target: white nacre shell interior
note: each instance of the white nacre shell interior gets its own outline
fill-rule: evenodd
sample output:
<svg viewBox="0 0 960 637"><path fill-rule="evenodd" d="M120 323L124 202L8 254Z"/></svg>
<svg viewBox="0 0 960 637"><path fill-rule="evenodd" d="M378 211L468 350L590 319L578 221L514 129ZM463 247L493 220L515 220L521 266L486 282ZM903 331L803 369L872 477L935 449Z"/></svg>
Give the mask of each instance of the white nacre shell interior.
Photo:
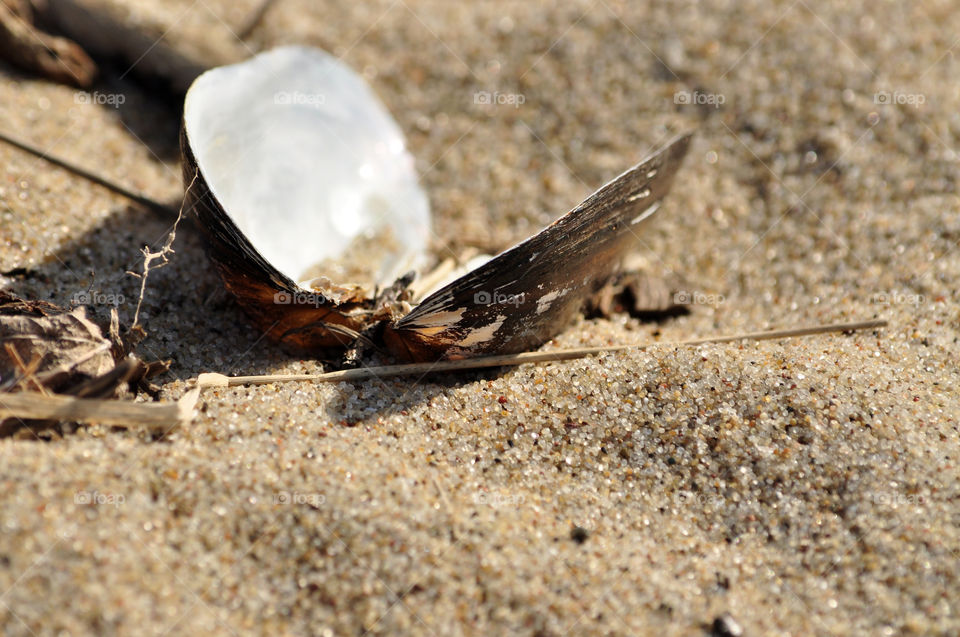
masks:
<svg viewBox="0 0 960 637"><path fill-rule="evenodd" d="M237 226L266 260L293 281L302 281L311 267L327 259L350 259L344 253L353 240L385 231L392 236L392 247L383 251L383 261L375 270L378 284L422 264L431 233L428 197L418 183L412 156L407 152L403 132L364 80L339 60L316 48L289 46L265 52L243 62L206 71L194 82L187 94L184 109L184 123L191 150L208 187Z"/></svg>

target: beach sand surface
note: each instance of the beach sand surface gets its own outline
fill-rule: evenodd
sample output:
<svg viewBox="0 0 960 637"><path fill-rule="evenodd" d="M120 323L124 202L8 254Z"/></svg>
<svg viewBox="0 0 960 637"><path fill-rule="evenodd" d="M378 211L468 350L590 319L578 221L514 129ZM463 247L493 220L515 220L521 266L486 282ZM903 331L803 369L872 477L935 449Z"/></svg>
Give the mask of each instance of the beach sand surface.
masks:
<svg viewBox="0 0 960 637"><path fill-rule="evenodd" d="M960 631L960 456L958 376L960 237L957 12L951 2L618 2L370 2L282 0L245 44L251 53L290 42L323 47L363 74L403 128L435 213L435 255L500 250L530 235L676 134L697 132L671 194L637 245L653 273L683 277L690 313L651 324L623 315L574 323L544 348L662 343L688 338L839 321L886 318L886 329L772 342L651 348L512 369L335 384L293 383L205 391L194 422L162 437L90 425L49 441L27 435L0 440L0 627L6 635L362 635L366 634L695 635L741 628L745 635L955 634ZM67 306L84 290L118 301L122 320L132 320L144 245L162 246L171 222L19 151L0 146L0 272L0 286ZM0 65L0 119L3 129L160 200L176 203L182 192L177 143L178 114L119 68L109 68L92 93L80 93ZM283 351L262 338L223 289L194 226L181 227L169 265L150 274L144 306L142 357L172 359L161 397L177 400L201 371L241 374L321 372L321 362ZM209 47L228 40L258 2L142 0L114 5L176 46ZM89 308L97 321L109 318L106 301ZM122 94L122 105L87 99Z"/></svg>

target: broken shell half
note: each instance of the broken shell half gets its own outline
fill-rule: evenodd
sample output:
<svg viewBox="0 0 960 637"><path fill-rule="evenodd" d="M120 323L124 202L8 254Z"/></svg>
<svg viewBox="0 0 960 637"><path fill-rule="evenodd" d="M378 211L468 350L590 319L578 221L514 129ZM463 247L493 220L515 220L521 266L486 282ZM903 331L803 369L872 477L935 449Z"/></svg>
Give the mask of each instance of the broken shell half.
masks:
<svg viewBox="0 0 960 637"><path fill-rule="evenodd" d="M640 245L640 233L661 204L688 149L691 135L681 135L595 192L582 203L537 234L444 285L411 308L410 276L396 277L423 264L430 231L428 200L419 186L400 129L360 77L324 52L300 47L285 47L201 75L187 93L181 137L187 210L195 210L211 256L227 286L257 325L272 339L313 350L374 341L402 360L421 361L513 353L534 349L560 332L619 268L624 257Z"/></svg>
<svg viewBox="0 0 960 637"><path fill-rule="evenodd" d="M401 309L396 303L377 306L368 290L386 287L400 275L423 265L431 230L428 198L417 182L416 173L401 130L362 78L332 56L317 49L292 46L275 49L237 64L216 68L199 76L186 95L181 135L187 210L195 211L207 239L208 251L226 285L254 321L273 338L308 348L342 346L376 319L390 318ZM343 285L334 285L330 278L337 277Z"/></svg>

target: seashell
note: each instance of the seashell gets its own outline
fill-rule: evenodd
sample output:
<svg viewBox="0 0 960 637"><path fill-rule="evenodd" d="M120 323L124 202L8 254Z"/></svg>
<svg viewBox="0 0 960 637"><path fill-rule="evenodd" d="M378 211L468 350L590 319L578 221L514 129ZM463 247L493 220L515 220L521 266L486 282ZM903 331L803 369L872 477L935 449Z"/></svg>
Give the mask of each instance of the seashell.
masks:
<svg viewBox="0 0 960 637"><path fill-rule="evenodd" d="M186 95L181 136L187 209L196 213L207 240L209 254L227 286L254 322L274 339L309 348L342 346L371 322L391 315L376 307L366 291L422 264L430 234L429 200L419 185L400 129L363 80L336 59L322 51L301 47L282 47L233 65L218 67L199 76ZM344 257L356 264L376 264L376 270L367 268L355 285L337 286L324 279L308 284L322 262L334 262ZM369 255L355 254L364 245L377 251Z"/></svg>
<svg viewBox="0 0 960 637"><path fill-rule="evenodd" d="M437 289L411 308L410 271L424 266L431 231L428 199L419 185L401 130L361 77L328 54L306 47L282 47L202 74L187 91L181 135L187 210L195 211L211 257L225 284L256 325L274 340L310 350L348 346L362 339L380 342L399 360L421 361L513 353L537 347L563 329L616 270L623 255L637 244L637 234L660 205L688 148L690 135L683 135L598 190L570 212L534 236Z"/></svg>

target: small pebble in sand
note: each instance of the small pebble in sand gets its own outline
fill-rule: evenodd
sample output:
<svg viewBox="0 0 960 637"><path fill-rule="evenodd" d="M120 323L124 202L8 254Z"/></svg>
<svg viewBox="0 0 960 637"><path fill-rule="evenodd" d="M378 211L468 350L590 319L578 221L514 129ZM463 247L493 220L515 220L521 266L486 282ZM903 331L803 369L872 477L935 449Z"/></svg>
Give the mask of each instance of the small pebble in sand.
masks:
<svg viewBox="0 0 960 637"><path fill-rule="evenodd" d="M711 627L711 635L714 637L741 637L743 634L743 627L728 613L723 613L715 618Z"/></svg>
<svg viewBox="0 0 960 637"><path fill-rule="evenodd" d="M570 536L572 540L579 544L585 543L589 536L589 532L584 528L579 526L575 526L571 531Z"/></svg>

